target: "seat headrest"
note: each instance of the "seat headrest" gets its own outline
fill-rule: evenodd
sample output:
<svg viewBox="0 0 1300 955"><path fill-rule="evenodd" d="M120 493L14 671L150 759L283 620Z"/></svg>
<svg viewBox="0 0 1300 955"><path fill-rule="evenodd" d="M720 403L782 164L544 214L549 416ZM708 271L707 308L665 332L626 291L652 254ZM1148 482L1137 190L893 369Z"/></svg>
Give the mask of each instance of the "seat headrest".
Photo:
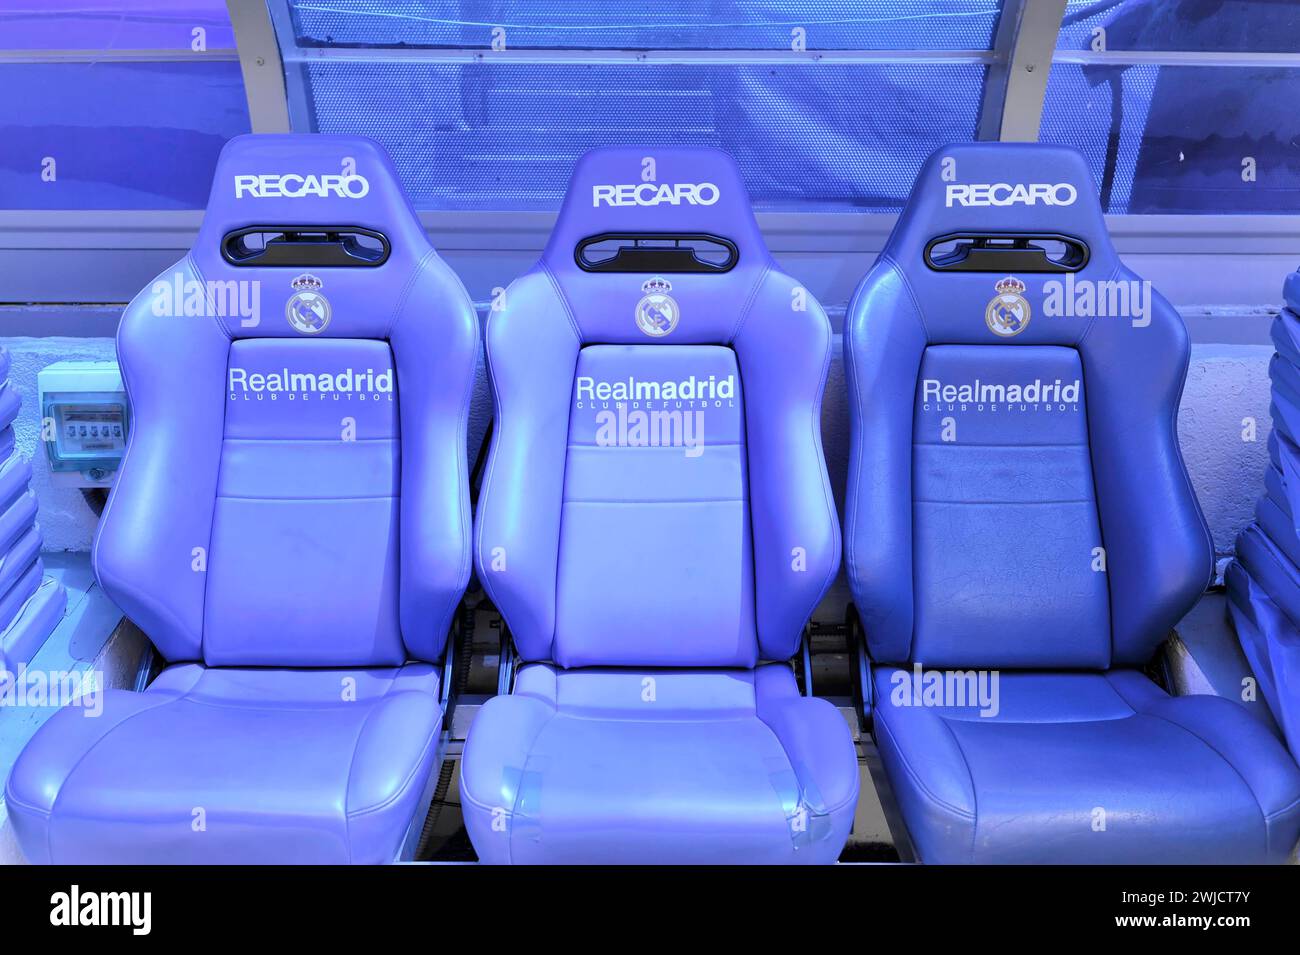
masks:
<svg viewBox="0 0 1300 955"><path fill-rule="evenodd" d="M761 276L774 266L751 209L749 198L735 160L720 150L700 147L636 148L593 149L578 161L554 229L539 265L554 278L583 342L651 344L730 344ZM658 338L638 329L637 316L652 295L672 296L668 306L679 318ZM575 259L581 246L588 265L584 267Z"/></svg>
<svg viewBox="0 0 1300 955"><path fill-rule="evenodd" d="M246 288L261 315L257 321L232 321L214 304L214 312L230 338L289 337L310 334L325 338L386 338L413 276L434 253L384 148L364 137L305 134L249 134L230 139L219 157L207 210L191 258L209 289ZM297 311L308 323L299 328L286 319L287 311Z"/></svg>
<svg viewBox="0 0 1300 955"><path fill-rule="evenodd" d="M767 256L767 249L757 225L739 169L732 157L721 150L704 147L629 148L615 147L591 150L578 160L543 259L553 267L574 265L575 248L582 239L602 233L705 233L721 236L736 244L742 259Z"/></svg>
<svg viewBox="0 0 1300 955"><path fill-rule="evenodd" d="M1073 148L1033 143L973 143L944 146L931 155L916 178L911 194L885 251L909 272L928 269L923 258L927 244L936 237L965 233L1005 233L1056 234L1081 239L1090 252L1090 268L1114 266L1115 255L1092 175L1082 155Z"/></svg>
<svg viewBox="0 0 1300 955"><path fill-rule="evenodd" d="M384 232L421 228L390 159L383 147L367 137L311 134L246 134L230 139L220 154L199 238L200 247L216 248L229 231L253 225L357 225Z"/></svg>
<svg viewBox="0 0 1300 955"><path fill-rule="evenodd" d="M905 278L911 303L931 344L1076 345L1100 316L1112 323L1127 315L1138 325L1149 320L1156 301L1149 286L1124 268L1112 244L1096 189L1082 155L1068 147L1013 143L980 143L943 146L925 162L876 268L899 271Z"/></svg>

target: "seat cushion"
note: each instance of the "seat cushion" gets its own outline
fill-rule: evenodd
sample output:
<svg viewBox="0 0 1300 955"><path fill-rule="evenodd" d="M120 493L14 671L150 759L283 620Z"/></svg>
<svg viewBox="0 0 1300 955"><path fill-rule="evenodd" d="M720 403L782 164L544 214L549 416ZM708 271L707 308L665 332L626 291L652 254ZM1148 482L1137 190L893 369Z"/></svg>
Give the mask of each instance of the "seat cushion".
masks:
<svg viewBox="0 0 1300 955"><path fill-rule="evenodd" d="M165 670L144 693L106 690L101 715L87 719L96 707L65 707L42 726L15 763L5 795L24 854L33 863L383 863L395 859L429 784L441 726L438 670L429 664L366 670L272 670L210 669L186 663Z"/></svg>
<svg viewBox="0 0 1300 955"><path fill-rule="evenodd" d="M1292 753L1300 753L1300 630L1293 621L1300 615L1300 572L1260 525L1248 525L1237 538L1237 557L1225 573L1229 615L1252 673L1258 681L1258 701L1262 700L1283 732ZM1260 500L1261 513L1270 499L1266 497ZM1293 534L1290 547L1297 546Z"/></svg>
<svg viewBox="0 0 1300 955"><path fill-rule="evenodd" d="M984 708L968 695L965 705L936 705L960 701L951 695L934 699L913 671L882 667L875 672L875 733L889 779L918 856L927 863L1252 863L1285 861L1300 836L1300 771L1277 739L1235 702L1212 696L1170 697L1141 673L1002 673Z"/></svg>
<svg viewBox="0 0 1300 955"><path fill-rule="evenodd" d="M835 861L848 836L858 793L858 765L851 736L843 717L827 701L800 696L790 668L774 664L754 670L558 670L542 664L521 669L513 694L489 699L472 724L462 763L461 794L467 828L482 861L497 863L829 863Z"/></svg>

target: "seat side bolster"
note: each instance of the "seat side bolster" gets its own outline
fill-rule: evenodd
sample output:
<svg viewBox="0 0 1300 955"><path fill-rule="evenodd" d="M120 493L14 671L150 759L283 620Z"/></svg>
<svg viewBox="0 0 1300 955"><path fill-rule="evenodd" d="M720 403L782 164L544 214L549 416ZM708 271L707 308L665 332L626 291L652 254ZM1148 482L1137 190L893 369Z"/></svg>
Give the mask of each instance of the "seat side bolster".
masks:
<svg viewBox="0 0 1300 955"><path fill-rule="evenodd" d="M413 659L432 661L441 657L452 615L469 579L471 564L471 522L468 481L467 430L479 343L477 319L471 299L458 278L432 251L423 260L390 334L401 405L400 623L404 643Z"/></svg>
<svg viewBox="0 0 1300 955"><path fill-rule="evenodd" d="M920 708L904 725L898 718L885 718L878 724L888 740L902 767L917 789L937 810L973 823L976 816L976 802L973 782L964 756L947 722L937 712ZM925 753L924 768L938 771L938 775L922 772L922 765L914 759L920 753Z"/></svg>
<svg viewBox="0 0 1300 955"><path fill-rule="evenodd" d="M380 864L390 862L398 855L406 826L391 824L394 817L406 823L422 808L422 798L429 790L441 733L443 714L435 693L399 689L377 699L364 719L349 766L345 811L350 860L353 864Z"/></svg>
<svg viewBox="0 0 1300 955"><path fill-rule="evenodd" d="M1135 714L1143 712L1162 700L1168 699L1168 695L1160 687L1144 674L1131 670L1111 670L1102 674L1111 688Z"/></svg>
<svg viewBox="0 0 1300 955"><path fill-rule="evenodd" d="M756 710L758 718L771 729L789 758L801 788L804 801L812 812L827 815L856 806L860 782L855 747L847 724L836 708L824 699L800 696L792 673L786 665L775 664L758 668L755 674Z"/></svg>
<svg viewBox="0 0 1300 955"><path fill-rule="evenodd" d="M975 783L965 756L952 726L935 707L901 705L893 693L895 673L908 679L908 672L880 666L874 672L876 706L873 710L875 736L897 800L907 822L909 833L921 860L934 863L973 862L977 820L977 803Z"/></svg>
<svg viewBox="0 0 1300 955"><path fill-rule="evenodd" d="M466 826L481 861L491 864L510 863L512 833L521 798L529 785L526 769L531 751L538 737L557 712L554 706L536 696L516 695L491 697L476 714L461 762L460 789Z"/></svg>
<svg viewBox="0 0 1300 955"><path fill-rule="evenodd" d="M846 491L845 560L848 581L861 617L872 658L878 662L905 662L910 656L914 617L912 513L912 446L914 407L917 379L927 343L922 319L901 272L893 262L883 257L859 286L846 315L843 345L851 436L851 450Z"/></svg>
<svg viewBox="0 0 1300 955"><path fill-rule="evenodd" d="M504 308L488 317L487 348L494 403L493 438L484 474L476 518L475 559L480 581L509 626L516 645L525 660L548 660L555 628L557 567L571 396L580 342L565 305L547 272L537 268L507 288Z"/></svg>
<svg viewBox="0 0 1300 955"><path fill-rule="evenodd" d="M349 775L346 805L349 819L380 811L398 801L414 782L422 781L438 742L443 715L436 696L420 691L400 690L386 694L373 702L359 733ZM388 770L394 767L410 767L405 776L394 776Z"/></svg>
<svg viewBox="0 0 1300 955"><path fill-rule="evenodd" d="M1140 712L1172 723L1199 739L1235 771L1252 794L1259 807L1267 838L1266 856L1272 861L1284 862L1300 840L1300 769L1279 740L1234 701L1214 696L1165 697L1147 704Z"/></svg>
<svg viewBox="0 0 1300 955"><path fill-rule="evenodd" d="M1144 666L1167 635L1211 582L1214 568L1213 546L1182 458L1176 424L1190 347L1188 335L1179 315L1164 298L1153 292L1149 325L1135 327L1129 319L1097 318L1079 344L1088 401L1088 428L1111 602L1113 666ZM1138 278L1121 267L1113 278L1128 282ZM1142 369L1141 373L1116 373L1113 369Z"/></svg>
<svg viewBox="0 0 1300 955"><path fill-rule="evenodd" d="M102 715L90 718L96 710L89 707L66 706L52 716L40 729L37 736L38 745L27 745L13 765L5 787L5 800L14 826L29 863L53 863L50 846L54 809L65 786L85 756L104 739L134 716L177 699L176 693L141 694L118 690L102 690Z"/></svg>
<svg viewBox="0 0 1300 955"><path fill-rule="evenodd" d="M838 572L841 552L839 523L821 442L821 405L831 354L832 335L828 319L820 305L790 277L769 269L761 281L734 344L746 397L745 420L756 601L756 623L763 657L783 661L796 653L804 625Z"/></svg>
<svg viewBox="0 0 1300 955"><path fill-rule="evenodd" d="M223 429L229 339L213 317L154 315L155 288L173 283L179 274L184 282L203 281L189 257L161 275L127 307L118 331L117 350L132 413L127 452L100 522L91 557L103 591L147 634L168 661L200 659L206 574L195 570L196 559L209 548L220 461L220 442L211 439ZM184 402L184 413L177 412L177 402Z"/></svg>
<svg viewBox="0 0 1300 955"><path fill-rule="evenodd" d="M1180 697L1169 696L1142 674L1134 671L1113 671L1105 675L1114 689L1140 715L1165 720L1194 736L1232 767L1258 804L1267 838L1266 856L1276 861L1284 861L1300 839L1300 769L1279 740L1234 700L1207 695Z"/></svg>

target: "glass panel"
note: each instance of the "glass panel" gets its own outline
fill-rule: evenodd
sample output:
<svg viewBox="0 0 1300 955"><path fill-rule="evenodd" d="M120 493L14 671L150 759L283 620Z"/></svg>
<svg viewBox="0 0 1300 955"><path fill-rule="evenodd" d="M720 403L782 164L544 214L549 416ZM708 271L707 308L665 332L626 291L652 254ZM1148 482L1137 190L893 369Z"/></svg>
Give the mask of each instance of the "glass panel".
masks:
<svg viewBox="0 0 1300 955"><path fill-rule="evenodd" d="M1091 163L1110 213L1237 213L1300 214L1300 142L1293 105L1300 101L1300 69L1134 65L1085 66L1056 63L1049 80L1040 133L1041 141L1069 144L1083 151Z"/></svg>
<svg viewBox="0 0 1300 955"><path fill-rule="evenodd" d="M349 63L321 61L301 65L313 101L312 126L322 132L363 133L387 146L416 205L428 209L503 210L553 210L558 206L576 157L595 145L717 145L737 157L757 208L769 210L898 210L924 157L944 143L974 137L985 70L982 64L802 64L779 66L604 64L582 65L507 64Z"/></svg>
<svg viewBox="0 0 1300 955"><path fill-rule="evenodd" d="M286 0L291 16L275 18L286 63L294 128L370 134L388 146L418 207L434 209L555 209L574 162L584 150L603 145L711 144L729 150L740 162L757 207L783 210L898 209L923 156L945 142L974 137L990 46L1001 6L997 0L896 0L867 4L849 0L667 0L650 6L596 0ZM641 51L735 51L735 62L612 62L607 54ZM810 59L754 63L753 52L789 53L797 33L809 49L847 53L825 63ZM492 60L493 39L504 40L505 50L566 53L558 62ZM970 62L926 62L908 59L908 51L967 51ZM483 50L483 63L438 61L420 51ZM857 51L898 52L895 63L853 60ZM350 54L345 61L327 55L344 47ZM405 61L384 54L417 55Z"/></svg>
<svg viewBox="0 0 1300 955"><path fill-rule="evenodd" d="M232 49L236 46L224 0L56 0L6 0L0 15L0 48L16 50L191 50L199 38L207 50Z"/></svg>
<svg viewBox="0 0 1300 955"><path fill-rule="evenodd" d="M869 4L854 0L804 0L794 3L777 0L665 0L652 4L633 5L615 0L292 0L294 33L297 46L342 46L491 48L494 29L502 29L506 48L589 49L789 49L794 29L804 29L808 49L934 50L991 50L1000 4L997 0L886 0Z"/></svg>
<svg viewBox="0 0 1300 955"><path fill-rule="evenodd" d="M0 207L11 209L200 209L205 206L217 155L228 138L250 130L240 67L231 54L205 58L198 53L233 50L234 42L225 3L217 0L14 0L0 12L0 48L25 52L29 60L0 63L0 80L6 93L0 103ZM111 54L121 50L156 51L157 59L121 60ZM68 54L105 52L103 59Z"/></svg>
<svg viewBox="0 0 1300 955"><path fill-rule="evenodd" d="M1097 28L1105 29L1105 49L1113 51L1242 52L1300 52L1300 4L1292 0L1069 0L1058 41L1058 49L1092 50Z"/></svg>
<svg viewBox="0 0 1300 955"><path fill-rule="evenodd" d="M229 137L250 131L247 106L238 62L0 64L0 81L7 93L0 102L0 206L12 209L200 209L205 207L218 153Z"/></svg>

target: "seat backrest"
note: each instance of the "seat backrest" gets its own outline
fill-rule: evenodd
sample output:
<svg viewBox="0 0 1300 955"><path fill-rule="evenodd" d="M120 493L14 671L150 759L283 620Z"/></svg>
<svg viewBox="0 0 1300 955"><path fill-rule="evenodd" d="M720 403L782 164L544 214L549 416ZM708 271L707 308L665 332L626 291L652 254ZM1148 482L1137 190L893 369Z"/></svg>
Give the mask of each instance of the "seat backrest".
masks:
<svg viewBox="0 0 1300 955"><path fill-rule="evenodd" d="M751 666L760 658L785 659L795 652L803 625L838 569L840 538L821 446L819 411L833 337L823 310L795 281L777 269L762 240L736 165L726 154L710 149L596 150L580 159L542 261L507 289L503 308L488 319L487 350L495 402L495 428L476 519L476 557L484 587L502 613L524 658L574 666ZM730 269L700 271L699 256L665 250L677 237L711 235L715 266L735 258Z"/></svg>
<svg viewBox="0 0 1300 955"><path fill-rule="evenodd" d="M311 666L389 665L437 657L470 568L466 428L478 343L474 308L459 280L434 253L383 149L369 139L312 135L249 135L230 140L219 159L208 207L194 249L128 305L118 331L117 349L133 417L126 454L97 536L93 561L102 587L170 660L201 660L210 665Z"/></svg>
<svg viewBox="0 0 1300 955"><path fill-rule="evenodd" d="M1114 250L1087 165L1073 149L1033 144L971 144L943 147L926 162L884 251L849 305L844 345L853 435L846 510L846 567L874 660L948 666L1095 668L1143 663L1204 588L1212 571L1212 547L1178 448L1176 416L1189 357L1188 337L1178 312L1123 265Z"/></svg>

